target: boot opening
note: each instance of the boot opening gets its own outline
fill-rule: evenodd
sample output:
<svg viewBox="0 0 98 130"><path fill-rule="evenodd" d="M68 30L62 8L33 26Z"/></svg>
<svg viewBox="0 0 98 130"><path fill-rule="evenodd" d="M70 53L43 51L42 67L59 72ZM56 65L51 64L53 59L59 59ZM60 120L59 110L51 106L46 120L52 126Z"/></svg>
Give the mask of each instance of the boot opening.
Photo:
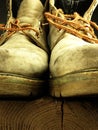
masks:
<svg viewBox="0 0 98 130"><path fill-rule="evenodd" d="M46 0L40 0L44 6Z"/></svg>
<svg viewBox="0 0 98 130"><path fill-rule="evenodd" d="M97 18L98 10L98 6L97 6L94 12L91 20L98 24L98 16ZM98 38L98 30L94 30L96 35L97 35Z"/></svg>
<svg viewBox="0 0 98 130"><path fill-rule="evenodd" d="M23 0L12 0L12 7L13 17L16 18L17 17L17 13L20 5L22 1Z"/></svg>
<svg viewBox="0 0 98 130"><path fill-rule="evenodd" d="M6 24L7 18L7 13L6 0L3 0L2 3L1 5L0 3L0 24ZM4 33L2 32L4 31L0 30L0 34Z"/></svg>
<svg viewBox="0 0 98 130"><path fill-rule="evenodd" d="M74 12L78 12L82 17L85 12L89 7L92 2L92 0L55 0L55 5L57 8L61 8L64 12L66 14L72 14Z"/></svg>

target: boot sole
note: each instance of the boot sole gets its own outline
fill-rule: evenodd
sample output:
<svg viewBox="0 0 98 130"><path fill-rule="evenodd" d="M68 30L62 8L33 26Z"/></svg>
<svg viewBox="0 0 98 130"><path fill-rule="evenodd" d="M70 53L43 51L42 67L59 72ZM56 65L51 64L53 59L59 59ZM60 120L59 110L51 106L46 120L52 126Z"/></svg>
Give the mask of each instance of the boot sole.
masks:
<svg viewBox="0 0 98 130"><path fill-rule="evenodd" d="M77 96L90 95L94 95L98 94L98 71L91 71L93 72L89 71L91 72L83 72L77 73L66 75L62 77L58 78L56 78L50 81L50 87L51 85L50 91L51 95L55 97L68 97Z"/></svg>
<svg viewBox="0 0 98 130"><path fill-rule="evenodd" d="M31 79L24 77L14 75L4 74L0 74L0 96L9 97L7 96L11 97L10 96L18 97L23 96L21 97L30 96L35 96L39 95L43 93L43 89L45 86L45 81L43 80L35 79Z"/></svg>

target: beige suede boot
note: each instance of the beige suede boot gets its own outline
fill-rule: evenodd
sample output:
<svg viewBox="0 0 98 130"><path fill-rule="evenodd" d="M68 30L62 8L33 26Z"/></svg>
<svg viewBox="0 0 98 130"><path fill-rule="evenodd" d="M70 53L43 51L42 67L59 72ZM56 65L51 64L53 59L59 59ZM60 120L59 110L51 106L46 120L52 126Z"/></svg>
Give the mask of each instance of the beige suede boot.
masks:
<svg viewBox="0 0 98 130"><path fill-rule="evenodd" d="M49 24L50 28L49 37L49 42L51 50L50 65L50 92L52 96L59 97L68 97L72 96L89 95L98 94L98 44L98 40L94 33L92 26L98 29L98 27L95 23L90 21L94 10L98 4L98 0L94 0L89 8L85 13L83 17L81 17L78 13L74 12L74 14L64 14L62 9L58 9L55 5L55 0L50 0L49 2L50 12L46 12L45 15Z"/></svg>
<svg viewBox="0 0 98 130"><path fill-rule="evenodd" d="M17 19L14 19L12 15L12 8L11 10L12 5L12 1L10 0L9 19L6 26L6 27L1 26L0 28L6 30L8 30L1 36L0 43L1 43L0 50L0 96L27 96L31 95L35 96L40 94L44 92L45 88L46 88L45 83L47 79L48 61L48 51L45 32L43 29L42 25L41 25L44 19L44 15L43 14L44 8L40 0L33 0L35 1L29 0L24 0L22 1L18 11Z"/></svg>

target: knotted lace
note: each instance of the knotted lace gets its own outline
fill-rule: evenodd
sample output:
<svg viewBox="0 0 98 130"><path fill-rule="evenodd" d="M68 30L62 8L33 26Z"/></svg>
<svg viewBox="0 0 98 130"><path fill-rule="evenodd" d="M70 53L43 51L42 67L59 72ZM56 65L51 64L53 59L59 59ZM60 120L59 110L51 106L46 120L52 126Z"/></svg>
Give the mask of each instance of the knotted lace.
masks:
<svg viewBox="0 0 98 130"><path fill-rule="evenodd" d="M0 30L2 30L6 32L0 36L0 45L7 39L15 33L19 31L21 31L26 35L28 34L24 31L26 30L33 30L36 34L38 37L39 33L36 29L33 28L31 24L27 24L19 23L21 22L17 19L13 19L15 18L12 19L12 17L8 22L7 25L3 24L0 24Z"/></svg>
<svg viewBox="0 0 98 130"><path fill-rule="evenodd" d="M57 13L53 14L52 14L48 12L45 13L45 16L48 22L53 25L60 30L62 29L69 33L74 35L78 37L91 43L98 43L98 41L97 37L94 32L94 29L97 29L98 31L98 25L94 22L86 20L82 17L76 12L74 14L70 15L66 14L67 15L63 14L64 13L60 10L59 9ZM61 13L58 13L59 11L63 13L59 14Z"/></svg>
<svg viewBox="0 0 98 130"><path fill-rule="evenodd" d="M6 30L8 33L8 37L12 35L14 33L18 31L20 31L24 32L24 30L32 30L37 33L35 34L37 35L40 33L35 29L33 28L31 24L21 24L19 20L17 19L13 19L15 20L10 20L9 25L8 26L10 27L6 27L6 25L2 24L0 24L0 30Z"/></svg>

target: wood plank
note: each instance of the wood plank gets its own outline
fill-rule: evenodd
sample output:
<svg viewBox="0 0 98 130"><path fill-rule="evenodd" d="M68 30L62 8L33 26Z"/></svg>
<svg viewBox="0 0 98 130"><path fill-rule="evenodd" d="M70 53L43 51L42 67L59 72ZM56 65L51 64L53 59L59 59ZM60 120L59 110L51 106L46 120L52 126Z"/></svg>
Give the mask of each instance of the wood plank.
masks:
<svg viewBox="0 0 98 130"><path fill-rule="evenodd" d="M0 101L0 130L61 130L61 102L50 98L43 98L39 99L31 101Z"/></svg>
<svg viewBox="0 0 98 130"><path fill-rule="evenodd" d="M42 98L30 100L0 100L0 130L98 130L98 97L90 98L75 98L55 99L51 97L44 97Z"/></svg>
<svg viewBox="0 0 98 130"><path fill-rule="evenodd" d="M81 98L72 99L64 100L63 109L63 130L98 130L98 98L96 97L97 98L93 97L95 98L91 97L93 98L83 98L79 99Z"/></svg>

